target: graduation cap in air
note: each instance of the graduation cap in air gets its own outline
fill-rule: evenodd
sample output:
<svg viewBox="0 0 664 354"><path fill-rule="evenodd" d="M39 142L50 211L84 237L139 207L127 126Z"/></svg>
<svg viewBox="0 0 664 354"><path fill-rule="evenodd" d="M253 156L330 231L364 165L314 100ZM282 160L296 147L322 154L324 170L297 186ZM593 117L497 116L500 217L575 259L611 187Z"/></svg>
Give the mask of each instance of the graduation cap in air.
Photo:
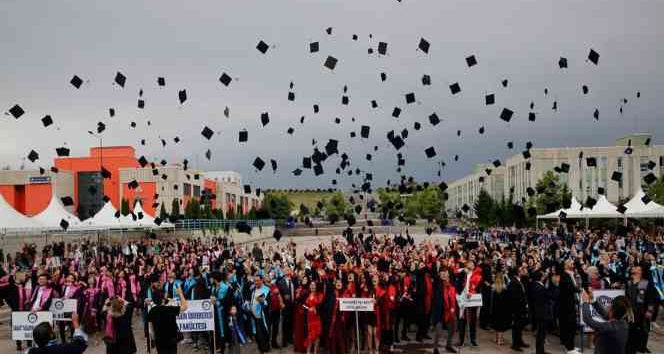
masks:
<svg viewBox="0 0 664 354"><path fill-rule="evenodd" d="M261 122L263 126L266 126L269 122L270 121L268 112L265 112L261 113Z"/></svg>
<svg viewBox="0 0 664 354"><path fill-rule="evenodd" d="M567 59L563 57L560 57L558 64L560 69L567 68L568 66Z"/></svg>
<svg viewBox="0 0 664 354"><path fill-rule="evenodd" d="M426 86L431 85L431 79L430 75L424 74L421 80L422 81L422 85Z"/></svg>
<svg viewBox="0 0 664 354"><path fill-rule="evenodd" d="M534 112L529 112L528 120L533 122L536 121L536 113Z"/></svg>
<svg viewBox="0 0 664 354"><path fill-rule="evenodd" d="M627 211L627 207L625 205L622 204L620 205L616 208L617 209L615 210L622 214L623 214Z"/></svg>
<svg viewBox="0 0 664 354"><path fill-rule="evenodd" d="M275 228L275 229L273 233L273 237L278 243L281 238L282 238L282 234L280 230Z"/></svg>
<svg viewBox="0 0 664 354"><path fill-rule="evenodd" d="M36 151L32 150L31 150L27 157L28 159L29 160L34 163L35 161L39 159L39 155Z"/></svg>
<svg viewBox="0 0 664 354"><path fill-rule="evenodd" d="M372 100L371 103L372 108L377 108L378 106L377 102L376 100Z"/></svg>
<svg viewBox="0 0 664 354"><path fill-rule="evenodd" d="M331 36L333 29L332 27L328 27L327 29L326 27L326 32L329 36L330 34Z"/></svg>
<svg viewBox="0 0 664 354"><path fill-rule="evenodd" d="M618 182L620 182L622 179L622 172L616 171L615 171L612 173L611 180Z"/></svg>
<svg viewBox="0 0 664 354"><path fill-rule="evenodd" d="M335 57L331 56L328 56L324 63L324 66L329 69L332 70L334 70L336 66L338 61Z"/></svg>
<svg viewBox="0 0 664 354"><path fill-rule="evenodd" d="M232 79L228 74L224 72L220 77L219 80L224 86L229 86L230 82L231 84Z"/></svg>
<svg viewBox="0 0 664 354"><path fill-rule="evenodd" d="M106 179L110 179L112 175L112 173L106 169L106 168L102 166L101 169L101 174L102 178Z"/></svg>
<svg viewBox="0 0 664 354"><path fill-rule="evenodd" d="M268 44L266 43L262 40L260 40L256 47L257 50L263 54L265 54L269 48Z"/></svg>
<svg viewBox="0 0 664 354"><path fill-rule="evenodd" d="M413 128L416 130L420 130L421 128L421 124L418 122L414 122Z"/></svg>
<svg viewBox="0 0 664 354"><path fill-rule="evenodd" d="M415 94L411 92L412 93L407 93L405 96L406 103L409 104L414 103L415 101Z"/></svg>
<svg viewBox="0 0 664 354"><path fill-rule="evenodd" d="M657 179L657 178L652 172L643 177L644 182L648 185L650 185L656 181Z"/></svg>
<svg viewBox="0 0 664 354"><path fill-rule="evenodd" d="M129 184L128 182L128 188L132 190L138 188L139 185L137 181L136 180L132 180Z"/></svg>
<svg viewBox="0 0 664 354"><path fill-rule="evenodd" d="M120 86L120 87L124 88L124 86L126 82L126 78L121 72L117 72L115 77L114 82Z"/></svg>
<svg viewBox="0 0 664 354"><path fill-rule="evenodd" d="M558 215L558 218L563 219L565 219L567 217L567 213L562 210L561 210Z"/></svg>
<svg viewBox="0 0 664 354"><path fill-rule="evenodd" d="M507 108L503 108L503 109L500 115L500 119L501 119L507 122L510 122L514 112L511 110Z"/></svg>
<svg viewBox="0 0 664 354"><path fill-rule="evenodd" d="M425 154L427 158L431 158L435 156L436 156L436 152L433 146L426 149L425 150Z"/></svg>
<svg viewBox="0 0 664 354"><path fill-rule="evenodd" d="M141 99L139 99L137 104L137 108L142 109L144 109L145 105L145 101Z"/></svg>
<svg viewBox="0 0 664 354"><path fill-rule="evenodd" d="M588 94L589 90L588 86L586 85L582 85L582 90L583 94Z"/></svg>
<svg viewBox="0 0 664 354"><path fill-rule="evenodd" d="M75 75L74 75L70 81L70 84L76 88L76 89L80 89L81 85L82 85L83 81L79 76Z"/></svg>
<svg viewBox="0 0 664 354"><path fill-rule="evenodd" d="M159 86L164 87L166 83L165 82L165 78L163 77L158 77L157 81L158 85Z"/></svg>
<svg viewBox="0 0 664 354"><path fill-rule="evenodd" d="M418 45L418 48L425 53L428 53L430 47L430 43L426 40L423 38L421 38Z"/></svg>
<svg viewBox="0 0 664 354"><path fill-rule="evenodd" d="M454 83L449 86L451 93L454 95L461 91L461 89L459 83L457 82L458 83Z"/></svg>
<svg viewBox="0 0 664 354"><path fill-rule="evenodd" d="M586 163L588 167L596 167L597 165L597 161L595 157L590 157L586 158Z"/></svg>
<svg viewBox="0 0 664 354"><path fill-rule="evenodd" d="M385 42L379 42L378 47L378 53L382 55L386 55L387 49L388 44Z"/></svg>
<svg viewBox="0 0 664 354"><path fill-rule="evenodd" d="M247 184L246 183L243 187L244 189L244 193L246 194L250 194L251 192L251 186Z"/></svg>
<svg viewBox="0 0 664 354"><path fill-rule="evenodd" d="M470 207L466 204L465 203L462 207L463 212L466 213L470 210Z"/></svg>
<svg viewBox="0 0 664 354"><path fill-rule="evenodd" d="M484 134L485 130L485 127L483 126L479 128L478 131L479 134Z"/></svg>
<svg viewBox="0 0 664 354"><path fill-rule="evenodd" d="M271 167L274 173L275 171L276 173L277 167L277 161L273 159L270 159Z"/></svg>
<svg viewBox="0 0 664 354"><path fill-rule="evenodd" d="M257 170L262 171L265 165L265 163L260 157L256 157L253 163L252 164Z"/></svg>
<svg viewBox="0 0 664 354"><path fill-rule="evenodd" d="M44 127L47 127L53 124L53 121L50 115L45 115L41 120Z"/></svg>
<svg viewBox="0 0 664 354"><path fill-rule="evenodd" d="M335 121L336 124L340 124L341 122L341 118L337 117L336 117L334 121Z"/></svg>
<svg viewBox="0 0 664 354"><path fill-rule="evenodd" d="M382 82L386 81L387 78L386 73L382 72L380 74L381 81L384 81Z"/></svg>
<svg viewBox="0 0 664 354"><path fill-rule="evenodd" d="M348 105L349 101L349 100L348 96L344 95L343 97L342 95L342 105Z"/></svg>
<svg viewBox="0 0 664 354"><path fill-rule="evenodd" d="M61 200L62 204L66 207L71 206L74 204L73 198L70 196L64 196L66 197L62 197Z"/></svg>
<svg viewBox="0 0 664 354"><path fill-rule="evenodd" d="M56 152L58 157L64 157L69 156L71 150L65 147L58 147L60 148L56 148Z"/></svg>
<svg viewBox="0 0 664 354"><path fill-rule="evenodd" d="M205 156L207 160L211 160L211 156L212 154L210 149L207 149L205 153Z"/></svg>
<svg viewBox="0 0 664 354"><path fill-rule="evenodd" d="M239 142L246 142L248 139L248 132L246 129L244 130L239 131Z"/></svg>
<svg viewBox="0 0 664 354"><path fill-rule="evenodd" d="M303 163L303 168L310 169L312 166L312 161L310 157L304 157L303 160L302 165Z"/></svg>
<svg viewBox="0 0 664 354"><path fill-rule="evenodd" d="M291 91L288 93L288 97L287 97L289 101L294 101L295 99L295 93Z"/></svg>
<svg viewBox="0 0 664 354"><path fill-rule="evenodd" d="M145 156L141 156L138 160L139 163L142 168L146 168L145 167L148 163L147 158L146 160Z"/></svg>
<svg viewBox="0 0 664 354"><path fill-rule="evenodd" d="M361 127L360 136L363 138L369 138L370 131L370 127L366 125L364 125Z"/></svg>
<svg viewBox="0 0 664 354"><path fill-rule="evenodd" d="M536 193L536 192L533 188L529 187L526 190L527 195L530 197L534 196Z"/></svg>
<svg viewBox="0 0 664 354"><path fill-rule="evenodd" d="M570 169L570 165L566 163L562 163L560 168L563 173L568 173Z"/></svg>
<svg viewBox="0 0 664 354"><path fill-rule="evenodd" d="M206 126L205 126L201 133L207 140L210 140L214 134L214 133L211 129Z"/></svg>
<svg viewBox="0 0 664 354"><path fill-rule="evenodd" d="M322 165L318 164L317 164L313 166L314 174L316 176L322 175L324 172Z"/></svg>
<svg viewBox="0 0 664 354"><path fill-rule="evenodd" d="M657 165L654 161L650 160L647 165L647 166L649 170L653 170Z"/></svg>
<svg viewBox="0 0 664 354"><path fill-rule="evenodd" d="M513 149L514 145L512 141L508 141L510 142L507 142L507 145L508 149Z"/></svg>
<svg viewBox="0 0 664 354"><path fill-rule="evenodd" d="M531 154L529 150L524 150L522 153L523 158L525 159L529 159L531 158Z"/></svg>
<svg viewBox="0 0 664 354"><path fill-rule="evenodd" d="M17 104L16 104L11 108L9 109L9 113L16 119L20 118L25 112L22 107Z"/></svg>
<svg viewBox="0 0 664 354"><path fill-rule="evenodd" d="M401 109L399 107L395 107L392 113L392 117L398 118L401 112Z"/></svg>
<svg viewBox="0 0 664 354"><path fill-rule="evenodd" d="M475 56L473 55L466 57L465 61L466 61L468 67L471 67L477 64L477 61Z"/></svg>
<svg viewBox="0 0 664 354"><path fill-rule="evenodd" d="M598 187L598 194L600 195L604 195L605 193L605 189L602 187Z"/></svg>
<svg viewBox="0 0 664 354"><path fill-rule="evenodd" d="M595 50L591 49L588 55L588 60L593 63L593 64L598 65L598 61L600 56Z"/></svg>
<svg viewBox="0 0 664 354"><path fill-rule="evenodd" d="M495 168L497 168L501 166L502 164L500 160L494 160L493 163L492 163Z"/></svg>
<svg viewBox="0 0 664 354"><path fill-rule="evenodd" d="M69 222L63 218L61 220L59 224L61 228L66 232L69 226Z"/></svg>
<svg viewBox="0 0 664 354"><path fill-rule="evenodd" d="M532 165L530 161L529 161L527 162L526 162L525 166L525 170L530 170Z"/></svg>
<svg viewBox="0 0 664 354"><path fill-rule="evenodd" d="M495 102L495 95L493 94L487 94L489 95L485 95L485 105L493 105Z"/></svg>
<svg viewBox="0 0 664 354"><path fill-rule="evenodd" d="M647 204L653 200L646 194L645 193L641 199L641 201L645 204Z"/></svg>
<svg viewBox="0 0 664 354"><path fill-rule="evenodd" d="M310 53L315 53L319 51L319 42L313 42L309 44L309 47Z"/></svg>
<svg viewBox="0 0 664 354"><path fill-rule="evenodd" d="M505 89L508 85L508 81L507 79L503 79L501 82L501 84Z"/></svg>
<svg viewBox="0 0 664 354"><path fill-rule="evenodd" d="M302 174L303 170L299 168L296 169L292 171L293 175L298 176L300 176Z"/></svg>
<svg viewBox="0 0 664 354"><path fill-rule="evenodd" d="M288 134L291 135L294 133L294 129L293 127L289 127L287 131Z"/></svg>

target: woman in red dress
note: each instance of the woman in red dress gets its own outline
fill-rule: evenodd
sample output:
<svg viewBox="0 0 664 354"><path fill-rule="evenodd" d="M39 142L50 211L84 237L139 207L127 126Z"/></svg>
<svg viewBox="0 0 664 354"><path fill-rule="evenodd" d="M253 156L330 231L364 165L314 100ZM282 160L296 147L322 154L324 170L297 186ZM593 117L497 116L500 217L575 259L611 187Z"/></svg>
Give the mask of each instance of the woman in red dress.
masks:
<svg viewBox="0 0 664 354"><path fill-rule="evenodd" d="M299 287L295 290L295 307L293 323L294 335L294 351L297 352L302 353L306 352L306 348L305 341L306 339L305 322L306 311L304 307L304 303L309 295L309 280L307 276L302 276Z"/></svg>
<svg viewBox="0 0 664 354"><path fill-rule="evenodd" d="M315 282L310 282L310 292L304 304L307 311L307 335L305 341L307 349L306 353L309 354L313 352L313 354L318 354L319 340L322 330L322 325L320 316L317 307L322 303L323 295L318 292L317 285Z"/></svg>
<svg viewBox="0 0 664 354"><path fill-rule="evenodd" d="M346 346L345 335L347 316L346 312L340 311L340 298L344 297L343 283L340 279L336 279L334 283L335 288L333 296L335 297L333 308L331 312L330 330L328 336L328 352L331 354L346 354Z"/></svg>

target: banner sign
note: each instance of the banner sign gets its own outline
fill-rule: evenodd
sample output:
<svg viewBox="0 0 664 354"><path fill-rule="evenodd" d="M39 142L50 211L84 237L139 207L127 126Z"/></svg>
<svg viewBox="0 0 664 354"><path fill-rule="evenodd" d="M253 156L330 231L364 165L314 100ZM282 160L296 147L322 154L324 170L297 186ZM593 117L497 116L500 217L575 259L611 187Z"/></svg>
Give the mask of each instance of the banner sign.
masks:
<svg viewBox="0 0 664 354"><path fill-rule="evenodd" d="M340 306L340 311L354 311L369 312L374 310L374 306L375 300L374 298L339 298Z"/></svg>
<svg viewBox="0 0 664 354"><path fill-rule="evenodd" d="M594 290L593 293L595 301L599 302L602 306L608 310L614 298L625 295L625 290ZM606 322L597 312L591 304L590 308L591 312L591 316L595 321L600 322ZM583 321L583 315L581 310L580 317L580 324L583 326L584 332L593 332L592 328L587 327Z"/></svg>
<svg viewBox="0 0 664 354"><path fill-rule="evenodd" d="M179 314L176 321L180 331L185 332L214 331L214 323L213 304L211 300L207 299L208 300L192 300L188 301L187 310Z"/></svg>
<svg viewBox="0 0 664 354"><path fill-rule="evenodd" d="M31 176L33 177L29 177L29 183L32 184L37 184L50 183L51 181L50 176Z"/></svg>
<svg viewBox="0 0 664 354"><path fill-rule="evenodd" d="M11 316L12 324L12 340L33 340L33 329L39 324L44 322L53 323L53 314L50 312L25 312L12 312Z"/></svg>
<svg viewBox="0 0 664 354"><path fill-rule="evenodd" d="M77 299L57 298L52 300L50 311L53 315L54 321L72 321L72 315L77 309Z"/></svg>
<svg viewBox="0 0 664 354"><path fill-rule="evenodd" d="M457 298L457 302L460 308L480 307L484 304L482 302L482 298L481 294L472 294L470 299L469 299L462 295L458 295Z"/></svg>

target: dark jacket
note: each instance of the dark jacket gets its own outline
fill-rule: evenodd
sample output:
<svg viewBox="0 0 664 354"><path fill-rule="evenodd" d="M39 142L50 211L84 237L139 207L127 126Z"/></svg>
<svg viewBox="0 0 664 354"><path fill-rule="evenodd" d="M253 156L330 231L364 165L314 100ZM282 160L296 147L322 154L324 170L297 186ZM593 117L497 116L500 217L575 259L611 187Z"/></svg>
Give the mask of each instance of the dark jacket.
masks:
<svg viewBox="0 0 664 354"><path fill-rule="evenodd" d="M587 303L583 304L582 309L584 323L595 331L595 345L594 354L624 354L626 351L626 347L629 329L629 324L624 320L608 320L606 309L600 304L595 301L592 305L597 312L606 322L598 322L592 318L591 313L590 304Z"/></svg>
<svg viewBox="0 0 664 354"><path fill-rule="evenodd" d="M507 292L510 294L510 307L513 319L516 321L522 321L527 318L528 312L528 305L527 298L525 290L526 285L517 277L513 277L510 282L507 288Z"/></svg>
<svg viewBox="0 0 664 354"><path fill-rule="evenodd" d="M576 296L581 290L575 285L573 280L570 275L565 271L561 276L559 287L558 317L568 318L572 316L576 317L577 303Z"/></svg>
<svg viewBox="0 0 664 354"><path fill-rule="evenodd" d="M548 321L553 319L553 310L552 305L554 298L552 292L542 284L533 280L531 286L532 312L534 321Z"/></svg>

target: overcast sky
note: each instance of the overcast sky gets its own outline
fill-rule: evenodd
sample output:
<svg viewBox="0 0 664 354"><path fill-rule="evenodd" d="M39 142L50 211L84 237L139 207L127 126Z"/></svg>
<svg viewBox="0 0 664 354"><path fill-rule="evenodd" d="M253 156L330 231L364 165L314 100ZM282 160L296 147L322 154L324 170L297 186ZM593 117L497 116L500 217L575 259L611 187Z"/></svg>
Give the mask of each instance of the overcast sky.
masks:
<svg viewBox="0 0 664 354"><path fill-rule="evenodd" d="M19 119L0 114L0 163L17 168L33 148L41 157L33 164L26 160L25 168L51 167L56 146L69 146L74 156L87 154L88 147L99 143L86 132L105 122L104 145L134 145L139 156L175 162L188 158L191 166L209 170L237 170L243 174L246 182L267 187L330 187L334 177L344 186L361 182L361 176L335 175L339 159L337 155L324 162L325 174L316 178L310 169L297 179L291 173L313 149L312 138L322 151L328 139L339 139L339 151L349 153L352 168L374 173L374 186L383 185L387 179L397 180L395 150L385 137L388 130L410 130L402 151L407 161L404 172L421 180L437 180L438 161L446 161L443 178L449 181L469 173L475 165L520 152L528 140L536 147L608 145L621 135L637 131L651 131L656 135L654 143L661 143L664 133L664 72L657 62L664 62L663 22L664 4L661 0L499 0L361 0L128 1L68 1L3 0L0 9L0 112L19 104L27 113ZM268 167L257 173L251 164L256 156L279 161L276 175ZM351 131L359 133L361 124L372 126L370 139L348 138ZM510 124L498 119L503 106L516 112ZM117 70L128 76L124 90L112 82ZM328 54L340 60L333 72L322 65ZM600 54L598 67L585 60L591 47ZM220 133L208 141L200 135L204 125ZM228 88L217 81L223 71L235 78ZM74 74L86 80L78 91L68 83ZM432 43L428 54L416 49L421 37ZM428 116L435 112L443 121L435 128L428 123ZM238 130L249 130L249 142L238 144ZM388 42L388 55L377 55L378 41ZM496 94L496 105L484 106L484 94ZM40 118L50 114L56 124L44 129ZM264 56L255 47L261 39L271 46ZM531 100L535 102L536 123L527 120ZM178 101L178 91L186 88L189 99L181 106ZM140 88L144 90L145 110L136 108ZM423 150L433 145L439 155L428 160ZM407 105L403 94L415 92L417 103ZM320 41L320 52L309 54L309 42ZM458 82L463 90L453 97L448 85ZM349 106L341 105L344 84L348 86ZM295 102L287 101L290 81L294 81ZM260 113L269 112L271 123L262 128ZM474 54L479 64L469 69L464 60ZM570 68L560 71L557 59L567 57ZM431 75L432 86L422 86L421 76ZM390 117L395 105L403 109L400 118ZM622 98L628 99L623 116L618 113ZM166 87L157 87L158 76L166 77ZM600 108L600 121L593 120L594 108ZM507 150L506 141L515 141L515 150ZM223 116L224 106L230 107L230 120ZM313 114L312 104L320 104L320 114ZM213 153L210 162L203 156L208 148ZM108 116L110 106L118 112L113 119ZM415 132L413 122L421 122L423 129ZM582 84L590 88L588 95L581 94ZM386 72L388 81L380 82L380 72ZM296 131L291 137L285 133L291 125ZM376 100L380 107L372 110L370 100ZM558 112L550 109L554 100L558 101ZM510 80L507 89L500 86L503 79ZM478 127L485 126L485 135L478 135ZM168 141L163 149L159 137ZM324 30L333 27L332 36Z"/></svg>

